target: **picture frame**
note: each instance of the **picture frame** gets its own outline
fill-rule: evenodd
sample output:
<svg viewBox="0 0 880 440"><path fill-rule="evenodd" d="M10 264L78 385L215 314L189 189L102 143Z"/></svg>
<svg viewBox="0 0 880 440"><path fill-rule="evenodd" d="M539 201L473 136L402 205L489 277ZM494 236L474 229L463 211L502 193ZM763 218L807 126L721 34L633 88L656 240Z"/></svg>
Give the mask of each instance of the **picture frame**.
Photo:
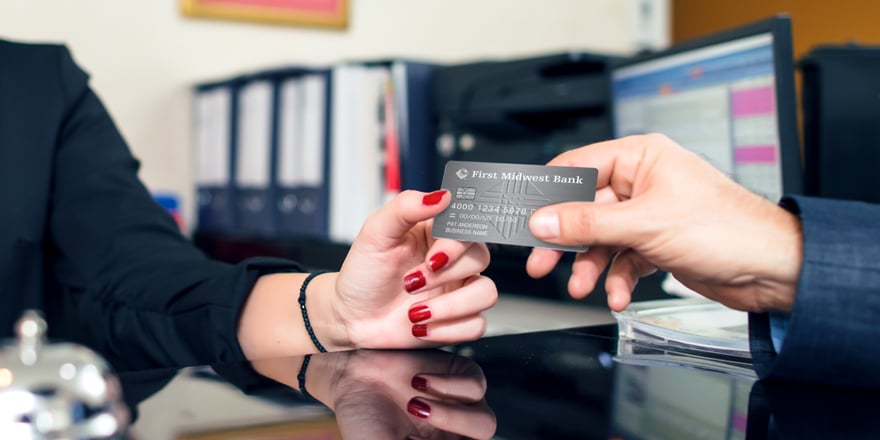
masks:
<svg viewBox="0 0 880 440"><path fill-rule="evenodd" d="M324 27L342 29L348 26L349 0L181 0L182 13L186 16L195 17L294 25Z"/></svg>

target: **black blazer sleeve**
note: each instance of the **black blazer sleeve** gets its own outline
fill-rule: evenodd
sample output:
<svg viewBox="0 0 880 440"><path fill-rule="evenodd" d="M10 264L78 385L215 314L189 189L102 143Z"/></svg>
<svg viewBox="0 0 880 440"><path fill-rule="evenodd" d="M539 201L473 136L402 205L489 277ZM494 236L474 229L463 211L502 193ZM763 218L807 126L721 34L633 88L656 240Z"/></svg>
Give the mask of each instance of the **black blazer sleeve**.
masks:
<svg viewBox="0 0 880 440"><path fill-rule="evenodd" d="M765 314L750 314L750 341L755 369L761 378L843 385L880 387L880 349L880 327L877 323L880 316L880 212L880 206L865 203L800 197L791 197L783 200L782 205L801 217L803 234L803 262L793 310L790 316L782 348L777 355L770 340L769 317Z"/></svg>
<svg viewBox="0 0 880 440"><path fill-rule="evenodd" d="M235 336L238 318L244 302L256 279L266 273L302 270L295 262L272 259L252 259L233 266L209 260L182 236L170 215L157 205L137 177L138 164L103 106L88 85L87 76L74 62L65 48L57 47L54 68L60 85L62 113L54 155L47 227L51 247L52 275L62 291L68 330L113 360L138 368L187 365L239 360L244 357Z"/></svg>

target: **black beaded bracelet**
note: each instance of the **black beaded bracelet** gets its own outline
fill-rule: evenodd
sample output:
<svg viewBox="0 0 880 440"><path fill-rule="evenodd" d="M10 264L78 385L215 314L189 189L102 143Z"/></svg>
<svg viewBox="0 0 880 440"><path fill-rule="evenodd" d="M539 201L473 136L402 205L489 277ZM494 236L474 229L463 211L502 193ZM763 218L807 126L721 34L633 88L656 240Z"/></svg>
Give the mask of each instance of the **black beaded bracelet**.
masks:
<svg viewBox="0 0 880 440"><path fill-rule="evenodd" d="M300 287L298 301L300 307L304 325L311 340L320 353L327 352L326 348L319 342L310 323L306 306L306 289L310 282L317 276L327 272L325 271L316 271L307 276Z"/></svg>
<svg viewBox="0 0 880 440"><path fill-rule="evenodd" d="M304 397L308 399L315 400L313 396L307 391L305 383L306 379L305 375L310 361L311 355L305 355L301 367L297 376L299 390Z"/></svg>

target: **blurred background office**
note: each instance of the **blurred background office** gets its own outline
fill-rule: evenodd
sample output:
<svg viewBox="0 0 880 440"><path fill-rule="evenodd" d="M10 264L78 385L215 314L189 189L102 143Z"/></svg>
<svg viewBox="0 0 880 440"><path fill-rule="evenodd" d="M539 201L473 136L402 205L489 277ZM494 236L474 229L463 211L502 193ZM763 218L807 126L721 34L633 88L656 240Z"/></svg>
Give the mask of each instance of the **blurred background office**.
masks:
<svg viewBox="0 0 880 440"><path fill-rule="evenodd" d="M318 64L392 57L409 57L446 63L471 61L488 58L516 58L572 49L627 56L643 49L655 49L782 12L792 15L795 59L800 58L818 44L856 42L860 44L880 43L880 29L875 26L880 4L871 0L849 0L839 3L816 0L705 2L698 0L556 0L551 3L535 0L520 0L514 3L502 0L423 2L399 0L349 0L348 25L342 29L191 18L181 14L181 0L126 2L107 0L54 1L46 0L3 0L0 6L0 38L67 43L79 63L92 75L92 86L99 93L134 152L142 161L141 177L152 190L172 192L181 198L188 228L193 225L194 190L191 105L193 84L268 67L303 63Z"/></svg>
<svg viewBox="0 0 880 440"><path fill-rule="evenodd" d="M521 0L514 3L505 0L467 1L348 0L348 25L342 29L193 18L182 15L181 0L144 1L88 0L65 2L46 0L3 0L0 5L0 37L15 40L61 42L68 45L77 61L91 74L91 84L108 108L136 156L142 160L141 177L152 191L167 191L180 195L187 227L192 227L194 199L194 169L192 149L192 87L196 83L266 68L296 64L329 64L345 60L365 60L392 57L409 57L438 62L458 62L488 58L512 58L574 49L621 54L631 53L641 47L662 47L668 43L668 0L557 0L550 3L539 0Z"/></svg>
<svg viewBox="0 0 880 440"><path fill-rule="evenodd" d="M880 12L880 4L870 0L851 0L834 4L823 0L708 2L697 0L481 0L414 1L400 0L248 0L167 0L144 2L97 0L62 2L43 0L0 0L0 39L66 43L81 66L91 74L92 85L109 110L142 166L140 176L155 193L170 193L181 201L184 231L197 227L197 203L196 86L214 81L236 81L252 73L293 66L313 66L331 70L340 63L398 59L423 61L451 67L491 60L521 60L576 53L597 55L596 65L605 66L643 51L652 51L781 13L791 15L794 59L803 61L817 45L857 43L862 46L880 42L880 30L872 21ZM304 5L345 4L345 25L336 26L195 17L182 13L185 3L227 3ZM565 272L546 284L531 284L523 272L524 255L499 253L493 256L493 266L501 268L502 291L565 299ZM240 234L247 246L220 255L213 243L224 234L203 238L200 244L216 257L233 260L260 252L299 259L305 255L326 254L327 247L294 250L289 246L265 247L285 236L251 236ZM841 158L821 155L842 148L821 150L817 133L800 133L806 147L808 192L845 198L880 199L880 194L854 194L851 188L823 188L818 184L819 164L833 164ZM857 179L873 174L851 172L856 163L872 167L880 163L880 153L872 153L862 143L874 142L873 124L860 121L858 129L845 128L856 140L833 136L837 144L852 145L849 152L862 160L843 159L848 179L857 188L868 188ZM565 116L609 124L607 88L600 82L592 85L602 91L598 108L582 108L573 116L569 108ZM554 148L567 148L611 136L611 129L589 139L572 130ZM548 149L541 157L524 157L499 150L490 160L516 162L548 160L556 150ZM541 132L528 139L517 134L497 143L536 145L543 139ZM305 263L333 269L344 255L344 246L330 258ZM533 92L530 106L559 84L548 81L550 87ZM813 127L827 123L823 115L809 112L801 119L818 122ZM543 108L539 124L557 118L554 109ZM866 114L869 119L876 116L844 101L843 108ZM853 96L874 96L863 88L850 91ZM590 301L603 307L603 295L594 295ZM658 284L639 283L661 295ZM464 122L492 125L491 119ZM432 109L438 113L447 110L439 103ZM818 82L809 90L827 90ZM781 103L794 110L794 102Z"/></svg>

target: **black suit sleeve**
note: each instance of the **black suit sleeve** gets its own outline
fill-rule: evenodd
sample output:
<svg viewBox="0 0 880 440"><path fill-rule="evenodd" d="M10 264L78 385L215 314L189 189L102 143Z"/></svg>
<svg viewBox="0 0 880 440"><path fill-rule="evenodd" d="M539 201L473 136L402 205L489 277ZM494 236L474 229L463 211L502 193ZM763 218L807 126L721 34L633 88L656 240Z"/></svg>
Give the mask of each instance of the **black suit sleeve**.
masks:
<svg viewBox="0 0 880 440"><path fill-rule="evenodd" d="M139 166L98 98L88 86L87 75L74 63L66 49L59 48L58 70L64 96L65 112L55 152L48 231L53 247L53 274L64 295L66 317L74 320L66 326L75 329L76 338L94 347L119 365L141 368L198 364L238 360L244 358L236 337L236 327L243 304L256 279L266 273L303 270L296 263L274 259L252 259L233 266L207 259L181 234L171 216L156 204L137 176Z"/></svg>

